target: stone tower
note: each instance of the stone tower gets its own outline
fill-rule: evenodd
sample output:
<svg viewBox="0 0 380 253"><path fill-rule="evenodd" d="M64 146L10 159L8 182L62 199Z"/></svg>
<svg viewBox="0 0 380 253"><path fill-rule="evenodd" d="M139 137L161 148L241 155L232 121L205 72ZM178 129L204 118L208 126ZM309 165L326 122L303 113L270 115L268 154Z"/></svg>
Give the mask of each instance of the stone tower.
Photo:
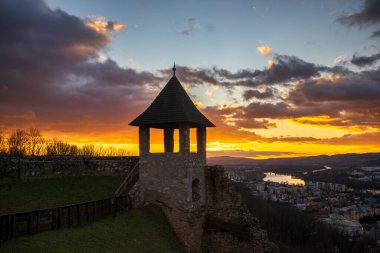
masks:
<svg viewBox="0 0 380 253"><path fill-rule="evenodd" d="M175 75L176 68L174 64L172 77L150 106L140 115L129 124L139 127L139 142L140 158L139 167L140 201L145 204L153 203L161 206L173 228L177 234L191 251L197 252L200 244L202 233L202 210L206 204L205 183L206 145L206 128L215 126L197 109ZM163 129L164 153L150 153L150 128ZM197 138L197 153L190 152L190 128L196 128ZM179 152L174 152L174 129L179 129Z"/></svg>

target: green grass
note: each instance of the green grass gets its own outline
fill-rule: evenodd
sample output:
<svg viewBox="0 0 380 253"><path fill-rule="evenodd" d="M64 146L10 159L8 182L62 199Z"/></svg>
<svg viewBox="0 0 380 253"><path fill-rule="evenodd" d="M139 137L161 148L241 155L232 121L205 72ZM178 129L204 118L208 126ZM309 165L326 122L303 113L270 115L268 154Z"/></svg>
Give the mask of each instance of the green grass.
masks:
<svg viewBox="0 0 380 253"><path fill-rule="evenodd" d="M120 214L115 217L111 217L86 225L66 230L46 232L27 237L15 239L5 242L0 245L0 252L9 253L27 252L30 253L38 253L42 252L47 253L63 253L76 252L85 253L89 252L94 253L100 252L105 253L120 253L124 252L129 253L160 253L185 252L184 246L180 242L171 229L160 209L155 207L148 207L141 209L134 209L125 214Z"/></svg>
<svg viewBox="0 0 380 253"><path fill-rule="evenodd" d="M0 214L28 211L72 204L107 198L111 197L114 192L124 179L123 177L110 177L104 176L100 177L92 176L86 176L84 177L79 177L63 178L40 180L36 181L22 182L14 178L6 177L0 177Z"/></svg>

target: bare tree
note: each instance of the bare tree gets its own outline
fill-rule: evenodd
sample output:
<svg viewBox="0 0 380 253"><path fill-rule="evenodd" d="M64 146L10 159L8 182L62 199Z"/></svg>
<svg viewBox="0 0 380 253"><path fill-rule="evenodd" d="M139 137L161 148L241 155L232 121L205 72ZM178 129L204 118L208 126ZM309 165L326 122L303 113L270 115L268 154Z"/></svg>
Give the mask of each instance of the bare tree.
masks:
<svg viewBox="0 0 380 253"><path fill-rule="evenodd" d="M77 146L75 145L70 145L70 148L69 153L71 156L75 156L79 154L79 150Z"/></svg>
<svg viewBox="0 0 380 253"><path fill-rule="evenodd" d="M8 139L8 143L9 155L14 156L21 156L26 155L28 143L29 140L28 133L21 129L18 129L10 135Z"/></svg>
<svg viewBox="0 0 380 253"><path fill-rule="evenodd" d="M6 140L5 135L0 129L0 155L2 155L6 154Z"/></svg>
<svg viewBox="0 0 380 253"><path fill-rule="evenodd" d="M81 149L80 154L84 156L94 156L95 154L95 146L92 144L86 144L84 145L83 145Z"/></svg>
<svg viewBox="0 0 380 253"><path fill-rule="evenodd" d="M42 136L37 128L30 128L29 131L29 153L31 156L40 155L41 155L44 143L44 140Z"/></svg>
<svg viewBox="0 0 380 253"><path fill-rule="evenodd" d="M46 143L46 154L49 155L76 155L78 151L78 150L77 146L73 145L71 145L62 141L55 139L52 140Z"/></svg>

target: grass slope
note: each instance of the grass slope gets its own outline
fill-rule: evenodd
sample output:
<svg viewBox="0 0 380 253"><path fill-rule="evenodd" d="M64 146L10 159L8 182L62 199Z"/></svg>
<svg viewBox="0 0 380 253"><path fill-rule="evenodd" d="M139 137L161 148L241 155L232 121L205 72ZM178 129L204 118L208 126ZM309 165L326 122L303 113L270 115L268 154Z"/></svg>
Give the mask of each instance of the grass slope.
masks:
<svg viewBox="0 0 380 253"><path fill-rule="evenodd" d="M0 247L0 251L5 253L9 252L16 253L20 252L38 253L42 252L47 253L63 253L76 252L85 253L89 252L94 253L100 252L104 253L113 252L120 253L124 252L129 253L160 253L185 252L184 248L171 229L163 214L158 208L151 207L140 209L134 209L125 214L120 214L117 216L104 219L84 226L58 231L52 231L16 239L3 243Z"/></svg>
<svg viewBox="0 0 380 253"><path fill-rule="evenodd" d="M87 176L81 177L62 178L42 180L26 182L22 182L14 178L4 177L0 177L0 214L28 211L37 209L41 209L78 203L106 198L109 198L114 192L123 180L123 177L106 177Z"/></svg>

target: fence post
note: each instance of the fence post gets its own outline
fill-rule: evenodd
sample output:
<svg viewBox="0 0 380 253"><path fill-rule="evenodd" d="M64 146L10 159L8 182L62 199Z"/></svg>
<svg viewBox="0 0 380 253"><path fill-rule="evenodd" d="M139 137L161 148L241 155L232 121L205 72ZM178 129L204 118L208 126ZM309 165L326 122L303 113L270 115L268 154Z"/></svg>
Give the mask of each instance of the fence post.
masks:
<svg viewBox="0 0 380 253"><path fill-rule="evenodd" d="M77 211L77 225L80 225L81 222L80 221L81 218L80 215L81 217L80 212L80 205L79 203L76 207Z"/></svg>
<svg viewBox="0 0 380 253"><path fill-rule="evenodd" d="M94 201L93 204L93 220L97 219L96 218L96 201Z"/></svg>
<svg viewBox="0 0 380 253"><path fill-rule="evenodd" d="M27 232L30 236L31 232L31 220L32 212L28 212L27 228Z"/></svg>
<svg viewBox="0 0 380 253"><path fill-rule="evenodd" d="M85 205L86 211L86 222L89 222L89 206L88 201Z"/></svg>
<svg viewBox="0 0 380 253"><path fill-rule="evenodd" d="M36 214L36 233L38 233L39 229L39 225L40 215L40 211L38 210Z"/></svg>
<svg viewBox="0 0 380 253"><path fill-rule="evenodd" d="M11 216L10 214L9 221L9 233L8 237L11 238L13 238L14 234L14 223L15 219L14 218L14 214L12 214Z"/></svg>
<svg viewBox="0 0 380 253"><path fill-rule="evenodd" d="M56 208L52 209L51 210L51 227L52 231L54 228L55 230L57 226L56 213Z"/></svg>
<svg viewBox="0 0 380 253"><path fill-rule="evenodd" d="M67 215L68 219L67 217L68 222L68 226L70 229L71 225L71 210L70 205L67 209Z"/></svg>
<svg viewBox="0 0 380 253"><path fill-rule="evenodd" d="M61 227L61 208L59 207L57 207L56 215L57 221L57 227L55 228L60 229Z"/></svg>

